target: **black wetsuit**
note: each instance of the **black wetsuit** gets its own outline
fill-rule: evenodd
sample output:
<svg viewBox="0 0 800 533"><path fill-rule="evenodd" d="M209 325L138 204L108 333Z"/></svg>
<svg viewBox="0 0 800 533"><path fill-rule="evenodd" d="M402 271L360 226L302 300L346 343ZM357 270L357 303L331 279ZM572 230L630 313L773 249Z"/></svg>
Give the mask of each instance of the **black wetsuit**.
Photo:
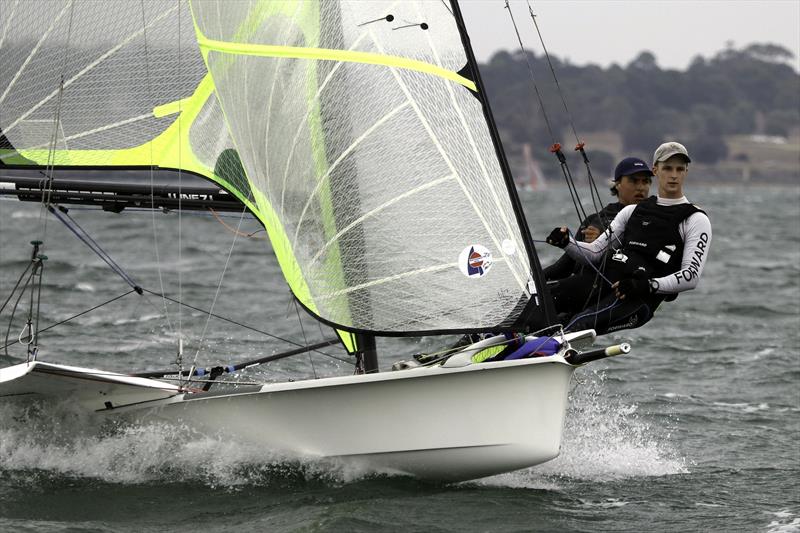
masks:
<svg viewBox="0 0 800 533"><path fill-rule="evenodd" d="M613 254L608 254L602 271L608 281L601 279L595 271L586 270L582 273L560 281L551 291L557 311L562 314L564 325L571 324L567 330L595 329L599 335L617 330L639 327L651 319L658 305L666 299L674 299L675 295L659 294L650 294L640 297L630 296L621 301L617 299L610 283L633 277L644 279L661 277L680 269L685 244L679 231L680 223L696 212L702 212L698 207L688 203L668 206L658 205L654 195L636 206L627 222L620 242L615 243L618 247Z"/></svg>

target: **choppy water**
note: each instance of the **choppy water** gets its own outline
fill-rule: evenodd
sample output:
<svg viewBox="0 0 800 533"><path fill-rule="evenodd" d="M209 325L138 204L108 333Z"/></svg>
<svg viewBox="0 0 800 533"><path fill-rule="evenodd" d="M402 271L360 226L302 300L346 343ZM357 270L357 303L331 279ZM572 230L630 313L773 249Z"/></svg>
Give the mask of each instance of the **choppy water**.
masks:
<svg viewBox="0 0 800 533"><path fill-rule="evenodd" d="M440 486L353 470L334 463L296 463L268 451L195 436L183 429L158 424L124 428L95 428L67 408L55 413L0 404L0 530L5 531L511 531L800 531L800 192L800 188L755 188L697 187L690 181L690 198L708 209L715 230L705 277L697 290L662 308L657 318L642 329L617 333L608 340L630 340L635 350L628 356L591 365L576 373L561 457L545 465L474 482ZM165 215L97 213L75 209L71 212L136 280L157 293L162 286L192 304L278 334L299 339L295 310L265 242L238 238L227 262L233 235L209 217ZM175 331L182 330L187 339L186 358L192 359L202 336L199 362L207 364L266 354L286 346L249 330L213 320L207 325L202 313L166 305L158 298L128 296L44 334L40 359L121 370L168 367L175 357ZM41 323L50 324L127 291L125 284L53 219L45 234L47 261ZM26 264L30 240L42 234L38 207L5 201L0 202L0 296L4 298ZM319 355L267 364L245 377L273 380L348 372L348 365ZM524 197L534 234L541 239L553 225L572 222L571 204L561 190ZM412 353L431 341L405 340L382 343L384 351ZM303 332L309 340L322 338L322 330L305 318ZM0 335L5 336L8 311L2 314ZM452 408L448 406L416 406L409 398L409 408ZM241 231L256 231L254 223L245 221ZM556 256L544 249L545 263ZM10 336L15 337L21 323L17 320Z"/></svg>

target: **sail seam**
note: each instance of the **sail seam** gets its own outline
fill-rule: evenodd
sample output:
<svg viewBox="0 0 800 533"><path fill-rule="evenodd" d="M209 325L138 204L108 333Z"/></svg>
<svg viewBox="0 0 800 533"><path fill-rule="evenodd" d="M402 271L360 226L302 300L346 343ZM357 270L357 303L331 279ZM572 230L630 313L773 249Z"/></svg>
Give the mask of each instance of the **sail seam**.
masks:
<svg viewBox="0 0 800 533"><path fill-rule="evenodd" d="M385 123L400 111L409 105L409 101L397 107L387 114L374 124L355 140L351 145L347 147L331 165L325 173L318 179L313 191L310 193L309 198L304 207L296 223L296 229L292 244L293 248L296 244L302 222L309 207L312 201L317 194L322 185L332 172L355 148L375 130Z"/></svg>
<svg viewBox="0 0 800 533"><path fill-rule="evenodd" d="M309 267L314 264L330 245L351 229L368 218L396 203L408 197L433 187L441 183L455 178L454 173L427 183L416 188L410 190L374 208L349 224L330 239L311 259L308 264Z"/></svg>
<svg viewBox="0 0 800 533"><path fill-rule="evenodd" d="M198 44L203 50L240 55L248 55L266 57L279 57L300 59L325 60L354 63L360 63L412 70L437 76L460 84L474 92L478 92L474 82L454 72L426 62L402 57L361 51L328 49L322 48L304 48L289 46L226 42L211 39L198 34Z"/></svg>
<svg viewBox="0 0 800 533"><path fill-rule="evenodd" d="M104 61L119 50L140 34L144 32L147 26L138 31L134 32L124 40L100 56L93 62L88 65L68 80L64 82L63 87L65 89L75 81ZM14 128L20 122L24 120L31 114L59 93L60 89L56 89L46 97L20 116L5 129L6 134ZM177 8L177 6L166 11L154 19L148 26L151 26L165 17ZM5 94L0 99L1 103Z"/></svg>
<svg viewBox="0 0 800 533"><path fill-rule="evenodd" d="M291 161L294 156L295 149L297 145L297 141L303 128L307 123L313 111L313 107L304 117L302 122L299 124L292 141L292 145L286 160L286 165L283 178L281 193L281 200L280 211L284 214L284 203L286 186L286 182L291 165ZM343 63L337 62L320 85L311 103L317 103L322 92L335 73ZM355 40L352 47L357 46L363 37L363 35Z"/></svg>
<svg viewBox="0 0 800 533"><path fill-rule="evenodd" d="M454 175L457 182L476 215L483 225L486 230L488 236L492 241L498 250L503 249L485 217L483 215L455 167L443 146L435 134L420 108L395 68L389 68L393 76L414 110L422 125L439 152L444 162ZM372 37L377 47L382 50L380 43ZM512 270L512 274L516 277L516 273Z"/></svg>
<svg viewBox="0 0 800 533"><path fill-rule="evenodd" d="M470 146L483 175L488 183L494 203L497 208L496 212L500 217L515 245L515 250L520 248L516 238L516 234L511 225L496 189L495 184L490 175L484 160L479 151L473 135L471 129L466 122L462 108L456 98L451 86L447 84L447 91L454 109L458 115L459 120L469 141ZM508 265L520 287L525 291L525 284L515 269L510 257L506 257L509 258ZM439 54L429 33L427 39L431 50L434 57L437 62L441 62ZM508 256L502 246L498 250L504 257Z"/></svg>

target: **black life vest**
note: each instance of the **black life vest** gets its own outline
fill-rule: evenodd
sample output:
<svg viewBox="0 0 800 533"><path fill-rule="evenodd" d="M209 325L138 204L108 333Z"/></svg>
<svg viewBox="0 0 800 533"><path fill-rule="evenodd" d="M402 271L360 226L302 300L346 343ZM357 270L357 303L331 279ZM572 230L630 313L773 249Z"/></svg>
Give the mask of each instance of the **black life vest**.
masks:
<svg viewBox="0 0 800 533"><path fill-rule="evenodd" d="M585 240L580 230L583 230L589 226L594 226L599 229L604 230L622 209L625 206L620 202L608 203L599 213L592 213L581 223L578 234L575 236L576 240Z"/></svg>
<svg viewBox="0 0 800 533"><path fill-rule="evenodd" d="M660 277L679 270L682 260L684 245L679 229L681 223L692 214L703 211L694 205L689 203L668 206L658 205L656 195L651 197L637 205L626 225L621 247L608 263L615 281L630 276L653 278Z"/></svg>

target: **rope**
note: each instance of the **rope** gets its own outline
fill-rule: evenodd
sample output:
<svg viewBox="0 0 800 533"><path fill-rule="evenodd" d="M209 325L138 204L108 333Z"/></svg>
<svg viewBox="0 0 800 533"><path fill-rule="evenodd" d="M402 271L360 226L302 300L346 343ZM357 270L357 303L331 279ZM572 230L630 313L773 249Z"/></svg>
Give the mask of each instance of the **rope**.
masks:
<svg viewBox="0 0 800 533"><path fill-rule="evenodd" d="M244 328L299 347L305 346L296 342L248 325L208 311L204 309L196 307L181 301L159 293L143 288L143 291L152 295L180 305L187 308L206 314L207 313L213 317L221 320ZM316 352L329 357L333 357L329 354L316 350L312 350Z"/></svg>
<svg viewBox="0 0 800 533"><path fill-rule="evenodd" d="M253 236L257 233L265 230L260 229L253 232L249 233L240 232L239 229L243 215L240 219L239 226L236 228L234 228L225 223L214 209L209 207L208 209L217 221L227 230L235 234L235 235L250 238L261 240L266 239L266 236Z"/></svg>
<svg viewBox="0 0 800 533"><path fill-rule="evenodd" d="M251 360L247 360L237 364L220 366L209 368L196 368L193 372L184 371L183 374L189 377L198 376L211 375L218 371L218 375L225 373L230 373L269 362L274 361L320 348L337 344L341 341L337 339L330 339L306 346ZM168 375L173 374L175 370L158 370L131 374L138 377L157 378ZM327 356L337 360L351 364L353 362L331 355Z"/></svg>
<svg viewBox="0 0 800 533"><path fill-rule="evenodd" d="M15 285L12 289L7 299L0 308L0 314L4 310L6 306L13 296L21 281L25 274L26 274L33 264L32 260L27 266L18 279Z"/></svg>
<svg viewBox="0 0 800 533"><path fill-rule="evenodd" d="M525 59L541 112L552 141L550 151L555 154L558 160L568 188L578 219L579 224L586 219L587 215L581 204L579 195L564 155L561 150L561 146L557 141L548 117L545 105L536 81L532 66L528 57L528 54L524 46L512 11L508 0L505 0L505 7L509 14L520 48Z"/></svg>
<svg viewBox="0 0 800 533"><path fill-rule="evenodd" d="M560 98L567 116L569 123L577 144L575 150L580 152L587 171L587 178L590 189L590 195L595 212L600 220L604 230L606 229L608 223L604 218L600 216L602 201L593 176L587 155L584 149L585 144L580 139L577 133L572 115L568 107L564 93L561 87L548 51L529 0L527 2L529 14L535 28L548 64Z"/></svg>
<svg viewBox="0 0 800 533"><path fill-rule="evenodd" d="M585 264L586 264L596 271L596 272L610 287L613 283L603 275L600 269L594 265L588 257L581 248L581 247L576 244L576 246L583 259ZM546 240L534 240L533 242L539 243L543 243L548 244ZM568 234L574 238L574 234L568 229L567 230Z"/></svg>
<svg viewBox="0 0 800 533"><path fill-rule="evenodd" d="M295 310L303 337L305 345L308 345L308 342L305 333L301 318L299 312L299 310L296 299L293 301ZM314 374L314 379L318 379L314 363L313 358L310 351L308 353L309 357L309 361L311 365L313 374Z"/></svg>
<svg viewBox="0 0 800 533"><path fill-rule="evenodd" d="M608 306L602 309L597 311L580 314L575 316L564 329L567 330L576 322L580 319L590 316L595 315L595 326L596 324L597 316L601 313L611 309L617 305L620 300L616 299Z"/></svg>
<svg viewBox="0 0 800 533"><path fill-rule="evenodd" d="M8 354L7 347L16 343L14 342L9 343L8 340L13 322L14 316L19 303L25 292L35 272L35 269L30 272L24 284L22 289L13 306L9 320L9 324L5 336L4 354L8 357L12 357Z"/></svg>

